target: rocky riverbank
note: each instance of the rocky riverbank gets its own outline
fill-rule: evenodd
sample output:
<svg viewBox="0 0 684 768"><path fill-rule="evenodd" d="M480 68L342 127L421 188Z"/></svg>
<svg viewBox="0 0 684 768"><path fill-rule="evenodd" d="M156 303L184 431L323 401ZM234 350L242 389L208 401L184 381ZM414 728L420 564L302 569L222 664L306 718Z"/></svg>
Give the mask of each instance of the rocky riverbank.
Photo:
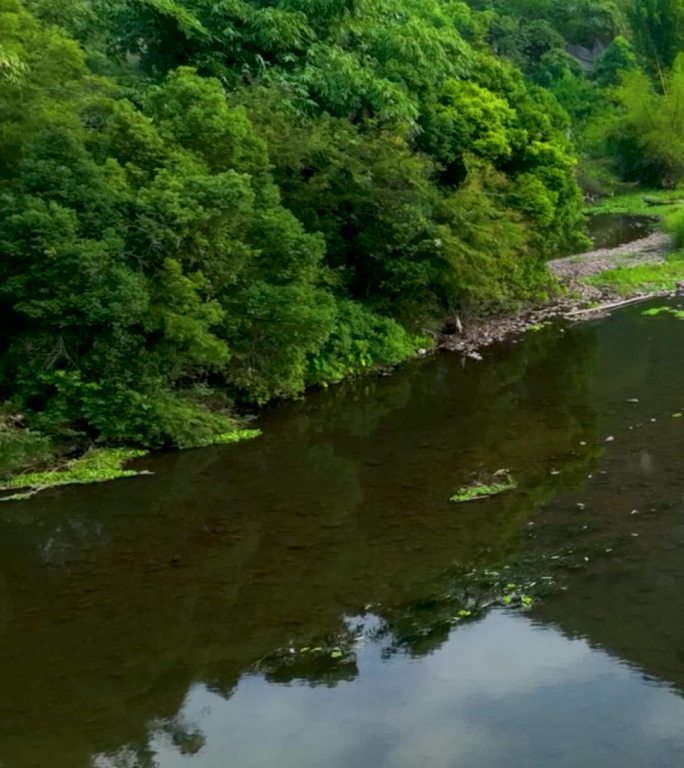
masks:
<svg viewBox="0 0 684 768"><path fill-rule="evenodd" d="M670 287L666 290L637 287L627 295L608 285L593 284L589 279L611 270L663 265L674 247L671 236L662 232L654 232L643 238L612 248L599 249L551 261L548 265L550 272L557 278L561 288L559 295L544 305L527 308L515 315L481 318L466 323L455 317L439 340L439 349L459 352L474 359L481 359L483 348L556 318L563 318L573 322L594 318L620 305L660 295L668 295L680 289L679 285Z"/></svg>

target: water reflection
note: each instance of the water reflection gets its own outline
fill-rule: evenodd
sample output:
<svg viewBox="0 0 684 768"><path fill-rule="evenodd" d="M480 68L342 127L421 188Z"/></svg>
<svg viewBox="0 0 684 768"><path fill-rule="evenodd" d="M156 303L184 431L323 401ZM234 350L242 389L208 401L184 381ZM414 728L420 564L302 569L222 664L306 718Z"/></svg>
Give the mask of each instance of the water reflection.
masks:
<svg viewBox="0 0 684 768"><path fill-rule="evenodd" d="M511 348L492 349L484 364L466 364L449 356L408 367L391 379L361 381L275 409L264 417L265 437L249 445L156 457L148 461L156 476L97 487L64 489L0 511L0 667L5 695L0 703L0 761L19 768L223 766L416 765L482 766L515 765L578 765L597 749L597 766L659 765L635 756L668 754L670 734L636 727L636 712L651 702L673 717L679 700L570 636L586 637L662 679L684 681L679 614L671 609L682 589L681 469L684 421L670 418L683 407L684 358L671 353L682 346L684 326L672 317L641 318L638 308L601 323L568 330L548 329ZM450 578L454 567L487 568L524 553L551 552L566 546L614 550L565 575L569 589L535 607L534 619L555 628L551 631L501 612L454 629ZM521 484L514 493L472 505L452 506L447 499L477 471L509 468ZM278 664L281 651L314 643L340 648L340 656ZM599 705L612 725L601 735L597 714ZM619 741L621 762L607 756ZM634 699L617 708L620 696Z"/></svg>
<svg viewBox="0 0 684 768"><path fill-rule="evenodd" d="M161 768L178 768L189 765L217 768L227 765L251 766L345 767L349 765L407 768L428 764L440 768L522 768L540 764L571 768L582 765L631 767L672 766L684 755L684 735L681 729L684 703L670 691L644 681L640 675L581 641L568 641L559 634L520 618L496 612L481 623L462 629L457 640L416 664L405 659L382 665L373 646L360 652L358 680L335 688L271 687L262 678L243 678L233 699L227 701L199 684L189 691L182 710L185 720L206 734L206 746L192 759L184 758L162 730L152 732L149 747ZM96 761L97 768L127 766L120 755ZM262 736L252 738L256 726Z"/></svg>

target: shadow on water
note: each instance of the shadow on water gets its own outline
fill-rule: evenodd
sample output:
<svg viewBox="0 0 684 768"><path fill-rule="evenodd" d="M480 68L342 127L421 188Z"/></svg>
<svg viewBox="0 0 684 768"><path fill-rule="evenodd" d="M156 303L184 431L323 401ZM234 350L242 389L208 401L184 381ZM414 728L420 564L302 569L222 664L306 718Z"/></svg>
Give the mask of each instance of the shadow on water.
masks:
<svg viewBox="0 0 684 768"><path fill-rule="evenodd" d="M605 672L614 683L590 695L643 696L641 684L589 647L598 646L678 688L684 683L684 621L674 609L684 578L681 558L684 420L671 417L684 407L684 356L672 355L684 342L684 324L670 316L646 318L635 307L610 319L562 331L554 326L528 335L523 343L491 350L482 364L447 355L407 366L391 378L356 381L271 410L262 417L263 438L245 445L150 457L145 463L155 476L100 486L64 489L0 509L0 670L5 694L0 705L0 764L8 768L219 767L231 755L235 766L408 765L425 732L424 717L447 718L453 727L435 766L577 765L531 737L515 759L477 744L459 759L451 742L462 719L464 744L488 727L507 733L524 691L528 716L554 708L557 683L569 690L562 717L584 729L584 679ZM554 580L566 587L522 616L498 609L459 617L459 609L486 604L493 591L467 575L490 573L519 562L544 562L525 574L528 584L553 572L551 558L569 550L574 554ZM518 490L473 504L450 505L449 497L477 473L506 467L517 478ZM510 681L507 708L495 703L512 671L491 655L504 651L530 672L544 662L546 699L529 681ZM399 733L416 735L401 760L390 757L390 743ZM396 714L396 735L379 716L385 709ZM430 703L416 690L432 675ZM452 658L458 681L436 664ZM475 721L463 715L466 693ZM331 742L330 727L346 735ZM560 670L577 669L570 682Z"/></svg>

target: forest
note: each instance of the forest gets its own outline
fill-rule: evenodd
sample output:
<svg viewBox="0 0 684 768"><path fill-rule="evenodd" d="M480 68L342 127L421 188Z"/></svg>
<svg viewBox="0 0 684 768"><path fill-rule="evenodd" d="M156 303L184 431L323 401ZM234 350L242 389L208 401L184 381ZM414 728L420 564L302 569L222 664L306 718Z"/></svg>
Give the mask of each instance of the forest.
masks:
<svg viewBox="0 0 684 768"><path fill-rule="evenodd" d="M233 438L239 417L270 401L407 359L429 345L448 317L504 312L554 293L546 260L586 248L584 197L610 195L626 186L677 188L684 180L684 11L684 0L283 0L0 0L0 419L3 433L18 432L32 449L62 441L147 447L206 445Z"/></svg>

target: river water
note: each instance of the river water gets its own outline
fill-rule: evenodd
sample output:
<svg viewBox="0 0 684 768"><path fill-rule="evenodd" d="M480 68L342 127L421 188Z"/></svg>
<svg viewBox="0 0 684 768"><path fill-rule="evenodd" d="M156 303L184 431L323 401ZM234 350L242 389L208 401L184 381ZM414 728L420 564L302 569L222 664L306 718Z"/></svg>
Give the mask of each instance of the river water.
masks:
<svg viewBox="0 0 684 768"><path fill-rule="evenodd" d="M488 351L480 363L445 354L407 365L391 377L355 381L273 408L260 418L263 437L245 444L147 458L140 463L155 475L88 487L61 488L0 509L0 765L4 768L484 768L675 768L684 760L684 417L684 322L670 315L645 317L639 304L604 319L564 329L554 325ZM541 583L554 585L528 609L485 605L474 572L492 579L523 579L533 593ZM477 474L507 467L520 484L517 490L486 500L456 506L448 498Z"/></svg>
<svg viewBox="0 0 684 768"><path fill-rule="evenodd" d="M593 242L593 247L597 249L604 248L611 248L637 240L646 236L653 230L658 220L657 217L643 215L621 214L595 214L587 218L587 232Z"/></svg>

